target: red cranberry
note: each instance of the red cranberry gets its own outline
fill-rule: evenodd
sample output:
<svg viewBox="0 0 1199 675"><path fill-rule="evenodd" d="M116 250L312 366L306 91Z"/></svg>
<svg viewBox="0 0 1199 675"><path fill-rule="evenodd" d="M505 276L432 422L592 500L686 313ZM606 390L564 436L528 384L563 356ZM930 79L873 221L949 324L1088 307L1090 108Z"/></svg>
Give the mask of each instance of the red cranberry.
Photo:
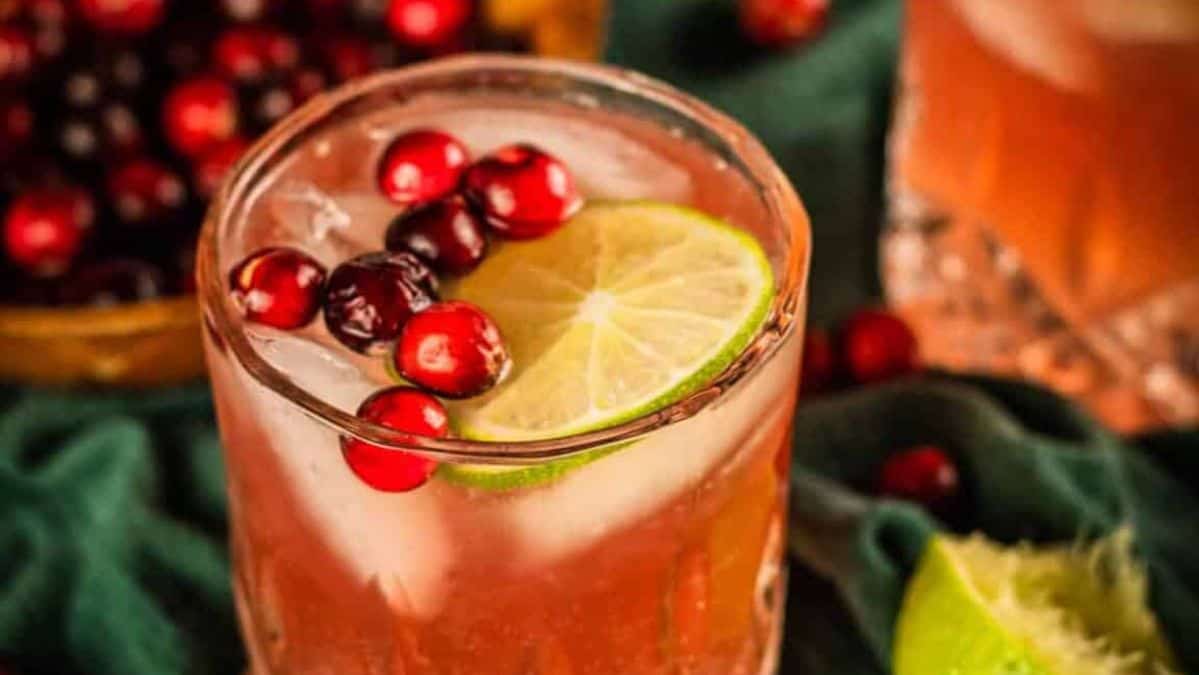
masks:
<svg viewBox="0 0 1199 675"><path fill-rule="evenodd" d="M837 357L828 332L817 328L810 328L805 335L801 381L801 390L804 395L815 394L829 390L834 383L838 374L838 368Z"/></svg>
<svg viewBox="0 0 1199 675"><path fill-rule="evenodd" d="M895 454L887 459L880 472L878 490L881 495L912 501L934 510L939 510L948 504L959 492L959 472L952 459L940 448L933 446L919 446Z"/></svg>
<svg viewBox="0 0 1199 675"><path fill-rule="evenodd" d="M476 306L462 301L450 301L433 306L409 320L402 333L394 355L396 369L404 378L436 394L449 398L467 398L483 393L495 385L504 375L510 361L499 330L494 321Z"/></svg>
<svg viewBox="0 0 1199 675"><path fill-rule="evenodd" d="M487 244L483 225L464 198L456 195L415 209L396 217L386 233L386 248L392 251L410 251L429 263L438 273L446 275L464 275L476 268L485 256Z"/></svg>
<svg viewBox="0 0 1199 675"><path fill-rule="evenodd" d="M35 276L54 276L66 270L81 251L85 237L94 220L94 207L91 198L83 191L71 188L52 189L42 188L32 190L20 196L10 205L4 222L6 251L11 260Z"/></svg>
<svg viewBox="0 0 1199 675"><path fill-rule="evenodd" d="M394 203L405 206L429 202L446 196L456 188L469 160L468 152L460 141L446 133L430 129L420 129L407 132L394 139L384 152L378 168L377 181L381 192Z"/></svg>
<svg viewBox="0 0 1199 675"><path fill-rule="evenodd" d="M229 278L231 293L248 320L281 329L294 329L308 324L319 310L320 295L326 276L325 269L317 261L295 249L280 247L259 250L234 267Z"/></svg>
<svg viewBox="0 0 1199 675"><path fill-rule="evenodd" d="M472 9L472 0L391 0L388 6L386 21L393 35L403 43L413 47L434 48L449 42L463 30L471 19Z"/></svg>
<svg viewBox="0 0 1199 675"><path fill-rule="evenodd" d="M555 230L581 208L583 200L570 173L558 159L530 145L519 144L508 146L492 153L469 168L464 178L464 184L469 198L481 208L490 226L502 236L512 239L525 239L543 236Z"/></svg>
<svg viewBox="0 0 1199 675"><path fill-rule="evenodd" d="M215 145L204 152L193 165L193 175L196 191L206 199L211 198L216 192L227 173L249 147L249 142L240 137L234 137Z"/></svg>
<svg viewBox="0 0 1199 675"><path fill-rule="evenodd" d="M108 196L119 218L127 224L145 224L163 219L183 206L187 198L187 190L179 176L169 168L155 161L147 159L137 159L125 164L110 174L108 181Z"/></svg>
<svg viewBox="0 0 1199 675"><path fill-rule="evenodd" d="M165 294L166 283L163 273L155 265L135 259L113 259L82 267L66 279L60 292L60 298L63 303L77 305L110 306L128 302L135 302L153 299Z"/></svg>
<svg viewBox="0 0 1199 675"><path fill-rule="evenodd" d="M829 0L740 0L740 17L743 31L754 42L765 47L776 48L789 46L811 38L825 26L829 9Z"/></svg>
<svg viewBox="0 0 1199 675"><path fill-rule="evenodd" d="M237 133L237 113L236 94L233 88L223 80L214 77L200 76L177 85L167 96L164 102L163 125L167 137L175 149L191 158L220 142L232 138Z"/></svg>
<svg viewBox="0 0 1199 675"><path fill-rule="evenodd" d="M362 353L376 352L398 337L403 327L412 316L437 302L436 279L425 263L412 254L379 252L362 255L341 264L331 273L325 295L324 314L326 324L331 334L348 347Z"/></svg>
<svg viewBox="0 0 1199 675"><path fill-rule="evenodd" d="M68 18L67 9L63 0L25 0L25 12L33 22L41 26L57 26L66 22Z"/></svg>
<svg viewBox="0 0 1199 675"><path fill-rule="evenodd" d="M77 4L84 19L101 31L124 34L136 34L148 31L160 23L165 13L165 0L78 0Z"/></svg>
<svg viewBox="0 0 1199 675"><path fill-rule="evenodd" d="M35 50L33 41L29 34L18 26L0 24L0 82L21 80L28 76L33 67Z"/></svg>
<svg viewBox="0 0 1199 675"><path fill-rule="evenodd" d="M348 465L358 478L374 489L387 492L405 492L421 486L427 481L437 467L436 461L416 454L387 448L344 436L341 442L343 455ZM448 415L444 407L433 397L412 387L393 387L376 393L362 403L357 413L360 418L388 428L425 437L444 438L448 433Z"/></svg>
<svg viewBox="0 0 1199 675"><path fill-rule="evenodd" d="M914 334L902 319L884 310L866 309L854 313L843 325L840 336L842 361L854 382L861 384L876 383L914 372L919 368L918 346Z"/></svg>
<svg viewBox="0 0 1199 675"><path fill-rule="evenodd" d="M298 64L300 52L299 46L294 38L280 31L262 27L235 27L224 32L216 41L213 48L214 61L224 74L235 79L246 81L258 80L273 72L289 70Z"/></svg>

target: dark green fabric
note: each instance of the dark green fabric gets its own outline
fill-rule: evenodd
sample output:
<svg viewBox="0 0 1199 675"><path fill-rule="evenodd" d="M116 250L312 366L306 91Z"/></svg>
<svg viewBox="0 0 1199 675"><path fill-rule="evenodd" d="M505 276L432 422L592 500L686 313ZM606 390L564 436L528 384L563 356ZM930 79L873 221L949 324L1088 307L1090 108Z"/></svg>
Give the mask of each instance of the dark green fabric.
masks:
<svg viewBox="0 0 1199 675"><path fill-rule="evenodd" d="M1131 525L1151 579L1151 602L1187 672L1199 672L1199 644L1193 639L1199 606L1199 430L1166 432L1126 442L1109 435L1072 405L1043 390L1019 383L978 378L942 378L893 384L802 405L796 422L793 482L791 550L811 571L832 581L849 611L837 618L838 628L820 627L819 632L860 636L860 641L815 639L807 623L823 620L824 604L808 609L797 588L791 595L787 672L879 673L888 660L894 623L906 583L930 535L942 525L913 505L866 496L880 465L894 449L926 443L938 444L957 458L965 495L952 528L965 532L981 531L1000 541L1066 541L1105 534L1123 524Z"/></svg>

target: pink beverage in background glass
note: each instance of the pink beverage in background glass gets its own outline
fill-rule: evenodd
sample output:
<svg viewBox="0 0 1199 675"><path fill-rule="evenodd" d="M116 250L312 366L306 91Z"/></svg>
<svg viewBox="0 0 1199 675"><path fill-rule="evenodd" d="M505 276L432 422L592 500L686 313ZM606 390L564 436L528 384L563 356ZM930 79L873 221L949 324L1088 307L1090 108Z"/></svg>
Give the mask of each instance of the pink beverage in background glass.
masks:
<svg viewBox="0 0 1199 675"><path fill-rule="evenodd" d="M1199 4L1191 0L915 0L908 2L898 101L890 151L890 223L882 244L887 295L918 329L927 358L938 365L1032 377L1079 398L1113 425L1126 429L1199 420L1199 139Z"/></svg>
<svg viewBox="0 0 1199 675"><path fill-rule="evenodd" d="M807 219L794 193L761 147L731 120L674 90L632 74L606 68L506 57L467 57L404 70L359 82L320 99L274 130L249 154L215 202L202 238L200 271L210 369L228 468L237 601L253 674L574 674L775 673L785 588L786 472L798 375L808 251ZM351 256L378 248L397 209L379 195L373 171L388 140L405 130L432 125L460 139L474 157L512 142L531 142L563 160L588 200L653 200L691 207L734 224L761 247L776 278L767 315L743 352L686 398L584 435L503 444L409 437L361 422L353 412L371 393L396 384L381 358L354 353L333 340L320 321L293 332L266 330L243 319L226 286L229 268L261 246L289 245L304 250L329 269ZM528 465L534 469L597 446L611 452L534 485L497 490L446 480L442 471L410 492L378 492L354 477L338 447L350 435L428 456L451 468L497 462L499 470ZM507 325L500 307L489 307L506 336L531 327Z"/></svg>

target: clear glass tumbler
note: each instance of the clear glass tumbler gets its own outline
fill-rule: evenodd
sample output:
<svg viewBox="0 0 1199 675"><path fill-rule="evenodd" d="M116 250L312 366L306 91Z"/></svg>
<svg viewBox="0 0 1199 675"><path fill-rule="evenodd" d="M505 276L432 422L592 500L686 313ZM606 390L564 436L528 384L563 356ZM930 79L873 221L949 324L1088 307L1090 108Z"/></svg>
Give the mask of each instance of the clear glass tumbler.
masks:
<svg viewBox="0 0 1199 675"><path fill-rule="evenodd" d="M808 220L792 189L761 146L731 119L666 86L617 69L514 57L476 56L437 62L362 80L316 100L268 134L245 158L214 202L201 239L199 269L208 361L227 461L237 603L255 675L416 673L531 674L774 673L783 604L789 430L796 396L809 246ZM434 123L465 139L533 140L565 159L589 196L679 201L724 218L758 238L775 268L778 288L766 323L732 365L693 395L626 423L569 438L504 444L411 438L359 420L351 413L365 394L389 383L381 369L303 337L264 333L243 321L228 297L227 272L246 252L268 244L292 244L330 256L369 247L353 229L336 229L338 213L363 219L380 209L361 167L373 166L380 148L378 124L396 128ZM355 479L339 452L339 438L348 436L449 462L535 465L610 445L620 448L547 484L497 493L434 479L416 492L378 493Z"/></svg>
<svg viewBox="0 0 1199 675"><path fill-rule="evenodd" d="M1191 0L910 0L890 152L890 219L883 241L883 275L889 300L912 319L930 361L939 365L1031 377L1081 400L1122 430L1199 420L1199 189L1199 4Z"/></svg>

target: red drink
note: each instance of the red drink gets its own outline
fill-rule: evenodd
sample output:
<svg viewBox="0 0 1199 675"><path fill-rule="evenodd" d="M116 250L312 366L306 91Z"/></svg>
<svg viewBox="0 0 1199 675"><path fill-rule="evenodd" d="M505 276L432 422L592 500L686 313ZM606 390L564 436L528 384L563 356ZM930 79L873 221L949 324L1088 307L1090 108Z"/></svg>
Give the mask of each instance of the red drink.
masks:
<svg viewBox="0 0 1199 675"><path fill-rule="evenodd" d="M456 60L384 76L333 94L334 107L304 111L263 142L213 210L201 251L209 360L229 470L237 596L254 673L502 673L523 674L772 673L783 606L786 478L801 333L796 323L807 259L806 221L800 206L761 148L731 121L665 87L603 69L495 57ZM326 264L378 245L394 208L372 193L370 167L393 131L434 124L463 141L475 157L500 144L532 140L564 161L588 198L661 200L698 207L749 231L772 260L779 280L772 309L758 335L730 367L690 397L592 435L497 445L453 440L410 439L405 449L431 453L449 465L487 461L538 466L598 444L614 451L545 481L496 490L435 477L411 493L374 491L353 476L338 450L339 435L369 433L349 414L371 392L394 383L379 359L339 349L322 326L285 334L245 324L229 306L220 276L231 263L263 245L300 245Z"/></svg>
<svg viewBox="0 0 1199 675"><path fill-rule="evenodd" d="M952 367L989 370L1038 378L1084 401L1122 428L1199 419L1199 227L1194 223L1199 211L1199 128L1199 6L1188 0L1133 2L1082 0L923 0L909 3L900 95L891 149L892 224L883 245L888 296L914 321L931 361Z"/></svg>

